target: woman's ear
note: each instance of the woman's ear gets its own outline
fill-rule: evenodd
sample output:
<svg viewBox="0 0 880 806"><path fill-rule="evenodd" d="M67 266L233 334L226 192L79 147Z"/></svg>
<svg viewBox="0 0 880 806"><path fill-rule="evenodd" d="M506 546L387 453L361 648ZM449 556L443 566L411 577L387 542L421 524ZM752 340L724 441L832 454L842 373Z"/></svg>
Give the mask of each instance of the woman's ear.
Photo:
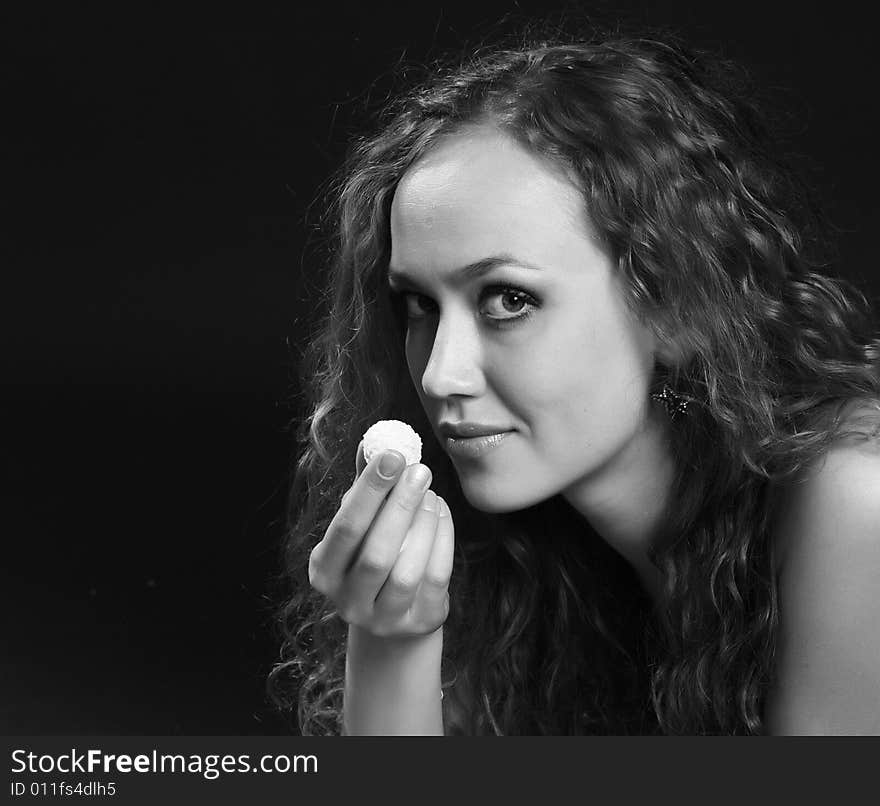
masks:
<svg viewBox="0 0 880 806"><path fill-rule="evenodd" d="M680 368L688 364L695 352L695 347L691 344L685 341L666 342L655 351L656 360L660 363L668 367L675 367Z"/></svg>
<svg viewBox="0 0 880 806"><path fill-rule="evenodd" d="M654 356L657 363L667 367L683 367L689 363L697 351L697 341L690 330L680 325L671 326L667 323L655 323L652 327Z"/></svg>

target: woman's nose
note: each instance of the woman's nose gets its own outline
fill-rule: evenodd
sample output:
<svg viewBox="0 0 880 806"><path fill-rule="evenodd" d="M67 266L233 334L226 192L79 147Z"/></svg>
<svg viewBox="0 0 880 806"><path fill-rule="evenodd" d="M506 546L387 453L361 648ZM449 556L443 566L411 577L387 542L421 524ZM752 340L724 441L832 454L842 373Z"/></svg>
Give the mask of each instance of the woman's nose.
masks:
<svg viewBox="0 0 880 806"><path fill-rule="evenodd" d="M427 363L422 376L422 388L426 395L439 399L454 395L479 395L483 385L483 374L481 368L481 349L478 335L473 328L465 324L461 320L455 321L450 317L441 317L436 330Z"/></svg>

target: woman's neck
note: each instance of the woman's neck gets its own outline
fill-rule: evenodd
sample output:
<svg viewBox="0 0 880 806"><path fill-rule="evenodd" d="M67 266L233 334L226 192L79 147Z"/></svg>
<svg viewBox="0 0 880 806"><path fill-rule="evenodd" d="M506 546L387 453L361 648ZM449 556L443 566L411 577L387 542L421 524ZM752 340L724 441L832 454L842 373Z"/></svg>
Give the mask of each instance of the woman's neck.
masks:
<svg viewBox="0 0 880 806"><path fill-rule="evenodd" d="M649 418L646 424L612 460L596 472L581 480L563 493L564 499L585 517L595 531L632 566L645 589L656 603L660 597L663 586L662 573L649 561L648 552L662 526L675 472L674 462L669 444L667 420Z"/></svg>

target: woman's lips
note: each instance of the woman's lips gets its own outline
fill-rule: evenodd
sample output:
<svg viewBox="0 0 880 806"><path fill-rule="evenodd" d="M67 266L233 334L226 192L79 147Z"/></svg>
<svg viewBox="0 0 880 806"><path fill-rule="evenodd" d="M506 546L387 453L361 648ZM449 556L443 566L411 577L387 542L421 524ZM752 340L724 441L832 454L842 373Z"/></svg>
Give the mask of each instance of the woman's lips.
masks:
<svg viewBox="0 0 880 806"><path fill-rule="evenodd" d="M483 455L502 443L514 431L505 431L488 435L473 437L445 437L445 444L446 450L450 455L465 458L475 458Z"/></svg>

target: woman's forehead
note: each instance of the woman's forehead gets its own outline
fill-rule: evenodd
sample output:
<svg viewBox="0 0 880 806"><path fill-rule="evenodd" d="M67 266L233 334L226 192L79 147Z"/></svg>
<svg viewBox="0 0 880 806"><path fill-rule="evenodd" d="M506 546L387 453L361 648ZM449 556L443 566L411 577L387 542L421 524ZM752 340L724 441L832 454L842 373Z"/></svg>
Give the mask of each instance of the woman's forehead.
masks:
<svg viewBox="0 0 880 806"><path fill-rule="evenodd" d="M406 171L394 195L396 204L428 206L459 204L491 198L497 202L506 201L526 206L541 206L549 201L572 212L581 211L582 201L580 192L555 164L527 150L515 140L494 126L483 125L470 127L445 137L431 148Z"/></svg>
<svg viewBox="0 0 880 806"><path fill-rule="evenodd" d="M586 213L580 192L564 175L545 160L530 153L512 139L493 128L479 127L445 138L408 170L395 191L391 212L392 248L406 251L428 238L472 238L483 241L493 236L504 239L530 237L555 237L562 228L585 234Z"/></svg>
<svg viewBox="0 0 880 806"><path fill-rule="evenodd" d="M543 268L542 277L582 275L605 265L610 257L590 224L583 199L574 184L512 141L502 143L491 134L447 142L402 180L392 206L390 274L418 281L458 276L460 268L490 261L497 265L499 254L516 258L500 262Z"/></svg>

